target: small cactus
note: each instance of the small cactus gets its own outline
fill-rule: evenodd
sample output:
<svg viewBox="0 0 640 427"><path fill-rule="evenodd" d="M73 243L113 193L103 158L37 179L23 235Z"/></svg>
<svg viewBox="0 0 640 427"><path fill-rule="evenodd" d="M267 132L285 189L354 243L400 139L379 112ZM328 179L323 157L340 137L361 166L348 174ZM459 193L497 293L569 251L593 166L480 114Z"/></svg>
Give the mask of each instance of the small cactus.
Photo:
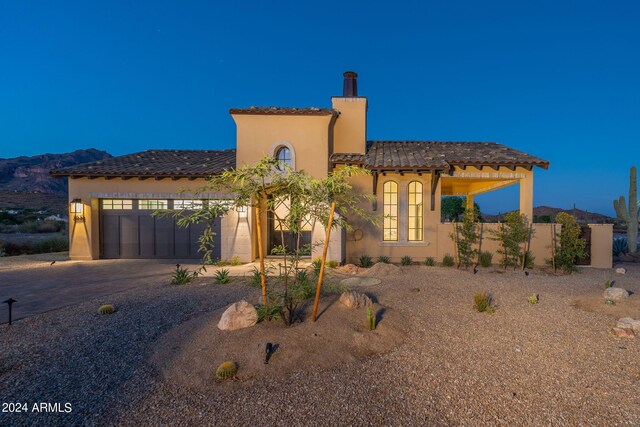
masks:
<svg viewBox="0 0 640 427"><path fill-rule="evenodd" d="M226 361L219 366L216 371L216 378L220 380L224 380L232 378L236 375L237 371L237 366L234 362Z"/></svg>
<svg viewBox="0 0 640 427"><path fill-rule="evenodd" d="M539 302L539 298L538 294L535 293L530 296L529 295L528 299L527 299L530 304L536 304Z"/></svg>
<svg viewBox="0 0 640 427"><path fill-rule="evenodd" d="M98 312L100 315L111 314L115 313L116 311L115 307L113 305L109 304L106 304L99 307Z"/></svg>
<svg viewBox="0 0 640 427"><path fill-rule="evenodd" d="M373 309L372 303L367 304L367 326L370 331L372 331L376 329L376 315Z"/></svg>

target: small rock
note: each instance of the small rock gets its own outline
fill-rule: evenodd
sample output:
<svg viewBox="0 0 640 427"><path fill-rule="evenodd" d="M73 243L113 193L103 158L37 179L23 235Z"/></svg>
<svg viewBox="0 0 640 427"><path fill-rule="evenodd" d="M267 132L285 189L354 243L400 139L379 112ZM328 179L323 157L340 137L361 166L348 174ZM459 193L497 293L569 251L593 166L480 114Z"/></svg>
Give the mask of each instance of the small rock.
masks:
<svg viewBox="0 0 640 427"><path fill-rule="evenodd" d="M615 328L611 328L609 332L617 337L631 339L635 338L635 333L630 329L614 327Z"/></svg>
<svg viewBox="0 0 640 427"><path fill-rule="evenodd" d="M254 306L246 301L242 300L233 304L225 310L217 326L221 330L234 330L249 327L255 325L258 319L258 314Z"/></svg>
<svg viewBox="0 0 640 427"><path fill-rule="evenodd" d="M630 329L634 331L635 333L640 334L640 320L633 320L635 319L629 317L625 317L618 320L616 326L617 328L626 329Z"/></svg>
<svg viewBox="0 0 640 427"><path fill-rule="evenodd" d="M613 287L605 289L603 293L603 297L607 300L616 302L620 302L625 300L629 297L629 293L625 289Z"/></svg>
<svg viewBox="0 0 640 427"><path fill-rule="evenodd" d="M626 269L622 267L616 268L616 273L621 274L626 274Z"/></svg>
<svg viewBox="0 0 640 427"><path fill-rule="evenodd" d="M353 291L351 291L342 293L339 300L345 307L350 308L355 308L364 307L371 303L371 299L367 295Z"/></svg>

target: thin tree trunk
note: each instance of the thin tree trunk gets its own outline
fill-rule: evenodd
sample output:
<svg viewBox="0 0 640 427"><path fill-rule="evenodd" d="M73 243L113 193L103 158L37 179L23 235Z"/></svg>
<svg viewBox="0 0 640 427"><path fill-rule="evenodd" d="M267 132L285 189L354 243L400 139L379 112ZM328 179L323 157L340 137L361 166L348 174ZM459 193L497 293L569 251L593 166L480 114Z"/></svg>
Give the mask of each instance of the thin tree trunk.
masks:
<svg viewBox="0 0 640 427"><path fill-rule="evenodd" d="M263 242L261 222L261 209L258 205L255 212L256 220L256 225L258 244L258 248L260 263L261 282L262 292L263 304L265 308L265 319L269 322L269 313L267 293L265 267L264 263ZM258 200L258 204L262 202L261 200Z"/></svg>
<svg viewBox="0 0 640 427"><path fill-rule="evenodd" d="M477 222L478 234L478 247L476 257L475 268L476 266L476 269L480 262L480 260L479 260L482 247L483 228L483 224L479 221Z"/></svg>
<svg viewBox="0 0 640 427"><path fill-rule="evenodd" d="M453 222L453 226L454 230L453 234L454 240L454 255L455 259L456 269L459 269L460 265L459 255L458 244L458 231L457 222Z"/></svg>
<svg viewBox="0 0 640 427"><path fill-rule="evenodd" d="M318 278L316 293L314 303L312 318L313 322L315 322L317 318L317 313L322 283L329 243L333 219L335 208L335 202L332 202L327 226L326 235L321 262L321 266Z"/></svg>
<svg viewBox="0 0 640 427"><path fill-rule="evenodd" d="M525 243L525 250L523 256L522 272L523 271L524 271L526 266L527 258L528 253L529 253L531 241L532 227L533 227L532 223L530 223L528 229L527 239Z"/></svg>
<svg viewBox="0 0 640 427"><path fill-rule="evenodd" d="M555 224L552 224L552 227L550 227L552 244L551 245L551 253L552 265L554 272L555 274L556 272L556 259L555 261L556 252L555 254L556 248L556 237Z"/></svg>

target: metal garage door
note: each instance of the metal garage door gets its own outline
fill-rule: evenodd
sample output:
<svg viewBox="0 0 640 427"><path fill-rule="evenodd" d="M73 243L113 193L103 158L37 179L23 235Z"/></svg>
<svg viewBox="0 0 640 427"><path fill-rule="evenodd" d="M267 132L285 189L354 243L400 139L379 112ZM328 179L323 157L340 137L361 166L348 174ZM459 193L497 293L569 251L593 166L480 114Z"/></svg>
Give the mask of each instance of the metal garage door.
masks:
<svg viewBox="0 0 640 427"><path fill-rule="evenodd" d="M204 224L193 224L183 228L176 225L174 219L170 217L161 218L152 215L156 209L165 209L173 208L173 200L147 200L103 199L100 204L100 257L109 259L116 258L137 258L194 259L201 258L202 254L198 250L199 246L198 239L204 228ZM212 259L220 259L220 218L216 218L213 225L213 230L215 234Z"/></svg>

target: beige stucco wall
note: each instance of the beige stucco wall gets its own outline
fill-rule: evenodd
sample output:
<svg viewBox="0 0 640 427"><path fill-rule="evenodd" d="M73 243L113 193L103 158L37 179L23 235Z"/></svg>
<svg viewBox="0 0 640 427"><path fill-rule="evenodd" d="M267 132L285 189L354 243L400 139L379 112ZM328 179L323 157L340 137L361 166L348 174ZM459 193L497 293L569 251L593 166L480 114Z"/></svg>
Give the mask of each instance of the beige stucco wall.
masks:
<svg viewBox="0 0 640 427"><path fill-rule="evenodd" d="M206 180L200 179L191 181L187 179L174 180L168 179L157 180L153 179L140 180L136 178L125 180L118 178L107 180L100 178L91 180L86 178L69 179L69 201L79 197L83 203L86 222L71 222L69 233L70 241L70 258L80 260L97 259L99 255L100 244L99 239L99 198L152 198L165 199L188 198L187 194L192 193L205 184ZM245 218L240 218L240 214L233 209L221 219L221 255L223 259L230 259L233 255L238 256L244 261L251 261L251 245L249 237L251 232L250 222ZM204 193L199 197L223 197L224 195L209 193ZM186 194L179 194L184 190Z"/></svg>
<svg viewBox="0 0 640 427"><path fill-rule="evenodd" d="M613 224L589 224L591 231L591 266L597 268L611 268L613 263L612 254L613 230Z"/></svg>
<svg viewBox="0 0 640 427"><path fill-rule="evenodd" d="M398 262L402 256L408 255L417 260L424 257L436 256L437 247L438 225L440 221L440 185L436 190L434 210L431 210L431 174L425 174L407 173L403 175L388 172L387 176L380 175L378 179L376 200L377 209L372 211L372 202L363 203L363 208L369 210L379 222L374 224L357 219L351 219L354 230L346 233L346 254L347 262L357 263L360 256L365 254L375 257L383 255L390 257L393 262ZM423 184L423 210L424 238L421 242L407 242L407 199L408 184L415 179ZM384 183L391 180L398 184L399 204L399 240L395 242L387 242L382 240L383 201L383 187ZM352 179L353 186L359 191L372 194L373 176L359 176Z"/></svg>
<svg viewBox="0 0 640 427"><path fill-rule="evenodd" d="M320 116L298 115L232 114L237 126L237 151L236 157L237 167L254 164L266 156L273 156L278 146L288 146L292 151L293 166L298 171L303 170L315 177L324 177L329 171L329 148L334 118L329 115Z"/></svg>
<svg viewBox="0 0 640 427"><path fill-rule="evenodd" d="M552 224L536 224L532 224L534 233L530 243L530 250L534 258L534 264L538 266L542 266L546 265L546 260L551 259L552 233ZM452 223L447 223L438 225L438 249L436 259L440 263L445 255L449 255L454 256L455 250L453 239L450 237L454 229ZM499 264L501 255L496 252L500 249L500 242L491 239L493 236L492 231L498 230L499 224L491 223L481 223L482 231L482 238L480 244L481 251L487 251L493 253L493 264ZM559 226L556 226L556 232L559 236Z"/></svg>
<svg viewBox="0 0 640 427"><path fill-rule="evenodd" d="M367 134L366 130L367 120L367 98L363 97L332 97L332 107L341 113L335 124L334 129L333 153L359 153L364 154L366 149L366 140Z"/></svg>

